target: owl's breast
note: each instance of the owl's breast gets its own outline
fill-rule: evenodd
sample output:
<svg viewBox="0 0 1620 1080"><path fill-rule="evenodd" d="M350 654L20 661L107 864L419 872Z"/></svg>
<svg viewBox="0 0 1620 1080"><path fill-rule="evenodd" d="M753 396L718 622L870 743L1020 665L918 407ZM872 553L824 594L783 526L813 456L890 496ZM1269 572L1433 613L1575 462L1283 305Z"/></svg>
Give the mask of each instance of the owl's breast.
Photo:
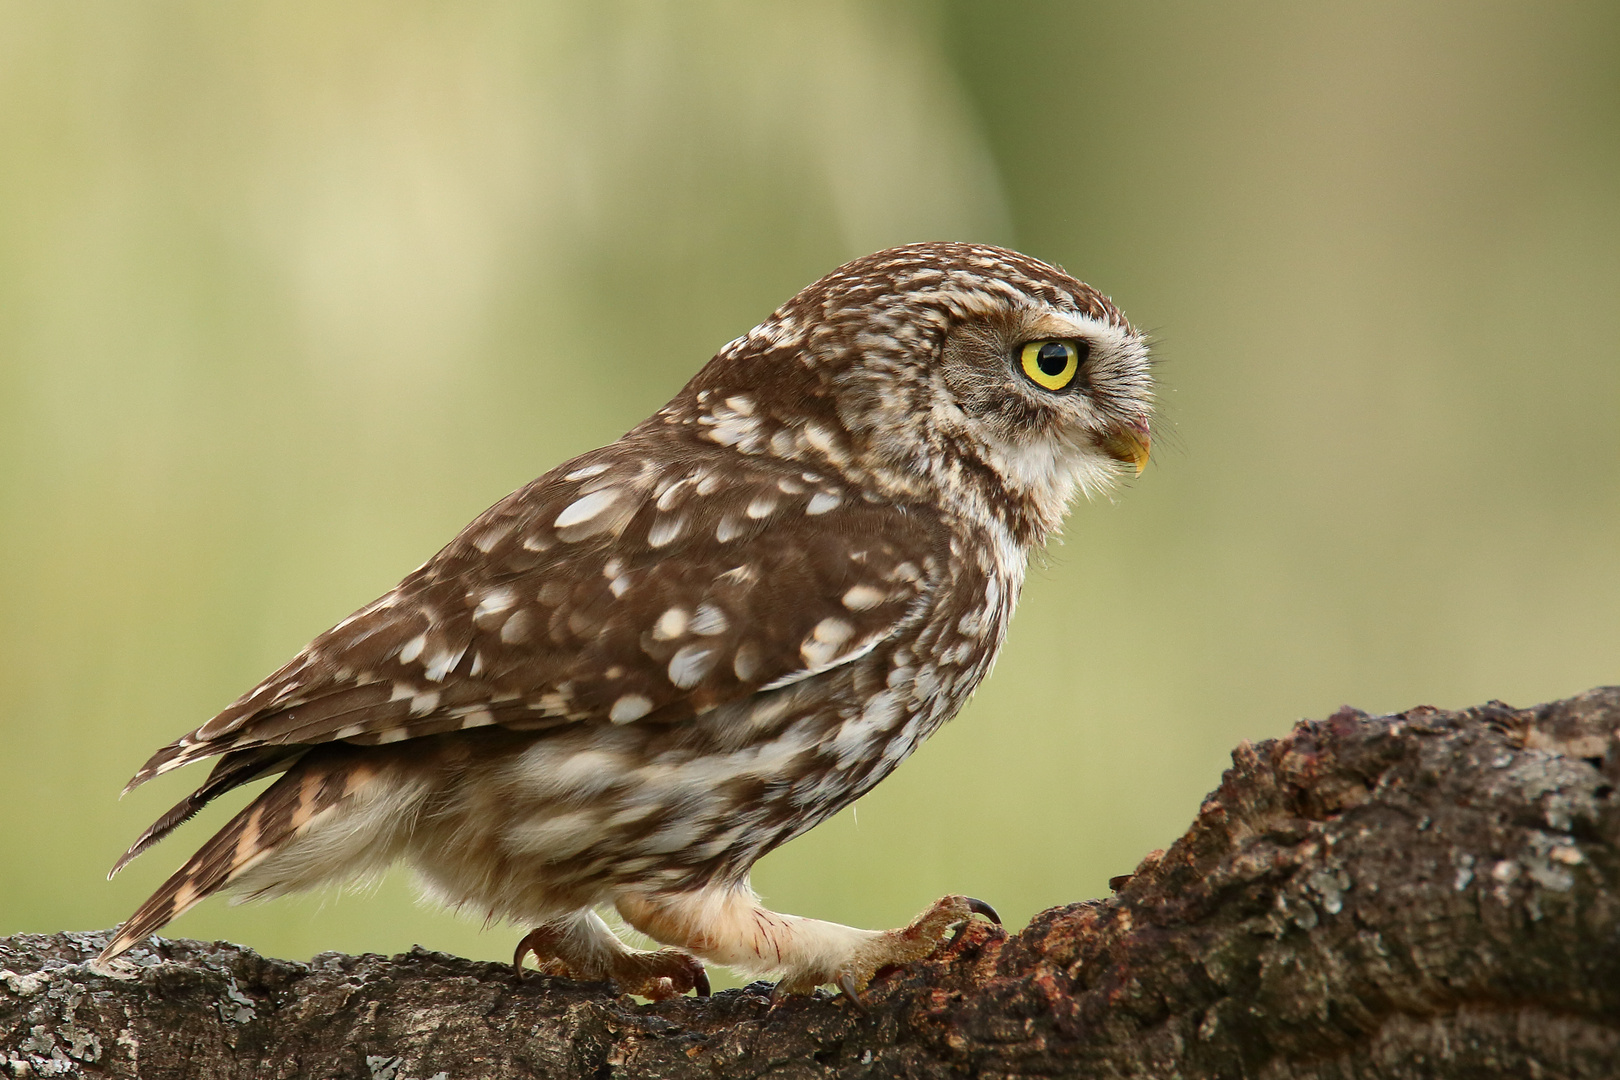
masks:
<svg viewBox="0 0 1620 1080"><path fill-rule="evenodd" d="M1025 554L1002 529L953 530L938 586L929 593L926 605L911 631L889 654L884 688L895 695L904 721L894 729L882 759L891 767L910 753L920 742L957 713L991 669L1003 641L1024 576Z"/></svg>
<svg viewBox="0 0 1620 1080"><path fill-rule="evenodd" d="M771 833L773 845L804 831L842 809L876 785L961 708L989 672L1003 640L1023 578L1024 552L1009 540L957 530L931 570L936 582L891 638L860 661L821 676L818 685L804 688L815 704L760 699L745 710L751 724L770 719L782 724L769 738L797 743L801 752L781 759L785 767L772 801L782 830Z"/></svg>

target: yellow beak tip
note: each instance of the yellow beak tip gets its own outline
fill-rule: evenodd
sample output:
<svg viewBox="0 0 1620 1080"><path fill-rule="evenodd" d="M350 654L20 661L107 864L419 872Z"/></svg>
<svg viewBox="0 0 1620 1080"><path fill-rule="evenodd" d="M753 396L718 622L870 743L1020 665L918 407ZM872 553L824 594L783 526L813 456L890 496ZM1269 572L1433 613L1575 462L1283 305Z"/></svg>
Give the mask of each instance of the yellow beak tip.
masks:
<svg viewBox="0 0 1620 1080"><path fill-rule="evenodd" d="M1149 460L1151 442L1144 425L1143 431L1133 427L1120 427L1109 433L1102 443L1102 447L1109 456L1122 463L1131 465L1134 469L1135 475L1140 476Z"/></svg>

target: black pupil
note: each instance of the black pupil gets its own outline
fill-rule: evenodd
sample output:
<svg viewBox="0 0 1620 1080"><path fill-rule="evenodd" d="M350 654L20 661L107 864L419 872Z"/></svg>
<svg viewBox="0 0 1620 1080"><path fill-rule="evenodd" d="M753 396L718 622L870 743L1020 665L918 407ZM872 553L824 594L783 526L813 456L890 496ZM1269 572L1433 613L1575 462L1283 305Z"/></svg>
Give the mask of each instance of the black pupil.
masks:
<svg viewBox="0 0 1620 1080"><path fill-rule="evenodd" d="M1067 368L1069 360L1069 349L1063 344L1052 341L1041 346L1037 356L1037 365L1044 374L1054 377L1059 375Z"/></svg>

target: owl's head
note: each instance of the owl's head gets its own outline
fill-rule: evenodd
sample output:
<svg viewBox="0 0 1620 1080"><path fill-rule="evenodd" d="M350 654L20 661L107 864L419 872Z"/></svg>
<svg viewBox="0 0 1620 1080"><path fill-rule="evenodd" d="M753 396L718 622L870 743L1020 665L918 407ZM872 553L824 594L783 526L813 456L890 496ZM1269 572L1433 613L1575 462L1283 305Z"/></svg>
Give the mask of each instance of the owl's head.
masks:
<svg viewBox="0 0 1620 1080"><path fill-rule="evenodd" d="M1014 513L1040 538L1056 529L1076 489L1094 495L1146 463L1153 388L1146 343L1109 299L1055 267L1007 249L955 243L920 243L881 251L846 264L800 292L752 332L729 345L690 387L753 391L768 411L834 420L858 466L902 486L923 487L944 499L962 498Z"/></svg>

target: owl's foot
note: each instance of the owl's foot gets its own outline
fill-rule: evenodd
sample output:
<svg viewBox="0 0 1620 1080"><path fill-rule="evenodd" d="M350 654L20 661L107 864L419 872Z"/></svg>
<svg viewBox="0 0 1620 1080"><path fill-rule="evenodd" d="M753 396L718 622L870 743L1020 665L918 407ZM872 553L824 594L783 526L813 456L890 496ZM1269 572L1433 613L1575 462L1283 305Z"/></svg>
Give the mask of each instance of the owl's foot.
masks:
<svg viewBox="0 0 1620 1080"><path fill-rule="evenodd" d="M828 977L821 973L807 973L796 978L790 977L779 983L772 997L776 1000L793 993L808 993L821 983L835 984L855 1007L864 1010L861 994L879 971L900 966L925 958L941 948L955 944L973 915L979 915L1000 926L1000 917L989 904L971 897L951 895L942 898L904 927L878 933L856 948ZM946 930L956 929L945 941Z"/></svg>
<svg viewBox="0 0 1620 1080"><path fill-rule="evenodd" d="M520 941L515 951L513 965L521 978L525 958L532 953L541 974L587 981L612 980L622 993L638 995L656 1001L678 996L695 989L699 996L710 996L710 984L703 964L697 958L681 950L666 948L653 951L637 950L624 945L593 911L535 927Z"/></svg>
<svg viewBox="0 0 1620 1080"><path fill-rule="evenodd" d="M659 941L676 945L712 963L717 963L751 975L780 977L773 1000L795 993L808 993L824 983L837 986L860 1007L860 995L878 971L924 958L945 944L946 931L978 914L999 924L999 917L987 903L963 896L945 896L903 928L879 932L764 910L745 885L676 894L622 894L615 899L617 909L629 924Z"/></svg>

